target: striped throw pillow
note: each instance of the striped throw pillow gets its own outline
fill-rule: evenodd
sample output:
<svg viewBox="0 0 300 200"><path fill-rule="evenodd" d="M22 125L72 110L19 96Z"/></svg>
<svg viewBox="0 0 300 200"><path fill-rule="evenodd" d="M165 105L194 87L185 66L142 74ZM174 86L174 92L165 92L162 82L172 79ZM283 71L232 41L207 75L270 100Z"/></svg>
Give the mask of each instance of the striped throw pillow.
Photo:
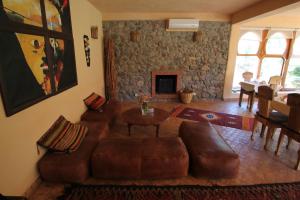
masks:
<svg viewBox="0 0 300 200"><path fill-rule="evenodd" d="M106 100L105 99L105 98L95 93L93 93L90 95L85 99L84 100L85 105L90 109L93 110L99 111L99 109L100 109L102 105L104 105Z"/></svg>
<svg viewBox="0 0 300 200"><path fill-rule="evenodd" d="M50 150L56 151L59 152L73 152L77 150L85 137L88 131L88 127L78 124L74 124L65 119L63 116L60 116L43 136L38 140L37 144Z"/></svg>

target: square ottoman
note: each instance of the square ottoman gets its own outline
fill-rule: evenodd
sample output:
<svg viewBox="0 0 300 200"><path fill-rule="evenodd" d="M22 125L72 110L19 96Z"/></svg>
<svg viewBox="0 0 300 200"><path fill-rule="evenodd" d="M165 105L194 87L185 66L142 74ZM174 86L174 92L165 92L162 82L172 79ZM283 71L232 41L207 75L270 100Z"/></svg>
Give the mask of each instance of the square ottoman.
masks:
<svg viewBox="0 0 300 200"><path fill-rule="evenodd" d="M177 137L171 137L167 138L143 138L145 139L129 138L124 139L118 138L108 138L100 141L91 158L92 166L92 176L96 178L109 179L157 179L178 178L187 176L189 161L187 150L181 139Z"/></svg>

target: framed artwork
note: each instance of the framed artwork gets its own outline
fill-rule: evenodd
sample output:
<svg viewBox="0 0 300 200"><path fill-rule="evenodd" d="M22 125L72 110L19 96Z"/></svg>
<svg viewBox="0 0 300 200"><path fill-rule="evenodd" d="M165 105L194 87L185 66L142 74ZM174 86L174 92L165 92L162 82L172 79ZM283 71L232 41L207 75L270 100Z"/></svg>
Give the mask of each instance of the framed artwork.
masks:
<svg viewBox="0 0 300 200"><path fill-rule="evenodd" d="M7 116L12 115L36 103L70 88L77 85L77 76L70 13L69 0L0 0L0 82L3 105Z"/></svg>

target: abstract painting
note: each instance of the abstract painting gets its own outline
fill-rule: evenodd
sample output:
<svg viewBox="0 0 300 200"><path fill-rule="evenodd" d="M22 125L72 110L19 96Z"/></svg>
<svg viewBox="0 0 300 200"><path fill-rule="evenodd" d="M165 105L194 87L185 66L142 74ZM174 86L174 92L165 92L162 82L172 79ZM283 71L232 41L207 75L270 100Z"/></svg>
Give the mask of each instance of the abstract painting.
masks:
<svg viewBox="0 0 300 200"><path fill-rule="evenodd" d="M69 0L0 0L0 82L2 98L3 103L7 116L9 116L34 104L42 100L57 94L71 87L77 85L77 76L75 62L73 39L71 25Z"/></svg>

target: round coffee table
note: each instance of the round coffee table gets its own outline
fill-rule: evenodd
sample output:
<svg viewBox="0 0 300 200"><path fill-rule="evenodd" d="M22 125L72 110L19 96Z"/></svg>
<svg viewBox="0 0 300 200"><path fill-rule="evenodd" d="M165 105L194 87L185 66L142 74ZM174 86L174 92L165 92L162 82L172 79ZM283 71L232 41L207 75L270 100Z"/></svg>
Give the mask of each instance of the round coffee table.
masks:
<svg viewBox="0 0 300 200"><path fill-rule="evenodd" d="M169 112L166 111L161 109L155 108L153 113L145 115L142 115L142 112L140 108L133 108L124 112L122 115L123 120L128 124L128 127L129 137L131 133L131 128L133 125L144 126L155 126L156 128L156 137L160 136L159 135L159 132L160 124L164 121L169 117Z"/></svg>

